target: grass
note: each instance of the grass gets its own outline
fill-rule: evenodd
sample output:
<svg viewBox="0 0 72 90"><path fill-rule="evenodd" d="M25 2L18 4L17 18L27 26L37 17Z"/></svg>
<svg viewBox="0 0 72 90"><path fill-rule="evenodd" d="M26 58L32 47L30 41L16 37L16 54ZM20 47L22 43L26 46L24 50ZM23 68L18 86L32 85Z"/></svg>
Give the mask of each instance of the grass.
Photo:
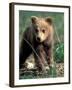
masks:
<svg viewBox="0 0 72 90"><path fill-rule="evenodd" d="M26 70L24 74L24 71L21 75L20 73L20 79L30 79L43 78L50 78L57 77L56 68L54 65L53 69L51 66L50 70L47 70L47 73L43 73L43 72L40 73L36 71L27 71L26 73Z"/></svg>
<svg viewBox="0 0 72 90"><path fill-rule="evenodd" d="M63 63L64 61L64 43L59 43L55 45L54 50L54 60L58 63Z"/></svg>

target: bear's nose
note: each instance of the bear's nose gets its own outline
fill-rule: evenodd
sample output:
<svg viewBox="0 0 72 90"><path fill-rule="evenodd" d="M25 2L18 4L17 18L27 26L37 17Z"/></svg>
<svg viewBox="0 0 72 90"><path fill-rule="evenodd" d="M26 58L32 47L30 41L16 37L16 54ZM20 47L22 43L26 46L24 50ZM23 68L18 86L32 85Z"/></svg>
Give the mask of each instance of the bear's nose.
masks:
<svg viewBox="0 0 72 90"><path fill-rule="evenodd" d="M37 40L40 41L40 39L41 38L37 37Z"/></svg>

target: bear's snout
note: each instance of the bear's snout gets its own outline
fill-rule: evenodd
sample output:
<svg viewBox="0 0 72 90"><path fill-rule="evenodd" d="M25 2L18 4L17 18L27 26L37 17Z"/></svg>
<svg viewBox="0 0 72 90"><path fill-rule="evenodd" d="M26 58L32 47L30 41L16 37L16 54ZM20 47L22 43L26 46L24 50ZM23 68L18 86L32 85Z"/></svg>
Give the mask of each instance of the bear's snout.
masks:
<svg viewBox="0 0 72 90"><path fill-rule="evenodd" d="M41 41L40 37L37 37L37 41L40 42Z"/></svg>

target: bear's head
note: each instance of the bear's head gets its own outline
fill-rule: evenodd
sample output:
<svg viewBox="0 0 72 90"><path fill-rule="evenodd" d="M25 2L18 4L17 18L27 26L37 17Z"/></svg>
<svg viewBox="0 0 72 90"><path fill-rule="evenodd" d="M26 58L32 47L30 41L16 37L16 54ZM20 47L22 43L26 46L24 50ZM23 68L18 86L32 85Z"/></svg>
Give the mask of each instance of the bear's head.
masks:
<svg viewBox="0 0 72 90"><path fill-rule="evenodd" d="M45 18L41 18L34 16L32 16L31 19L32 23L35 33L36 40L41 43L45 41L49 36L52 31L53 21L52 23L52 18L50 17Z"/></svg>

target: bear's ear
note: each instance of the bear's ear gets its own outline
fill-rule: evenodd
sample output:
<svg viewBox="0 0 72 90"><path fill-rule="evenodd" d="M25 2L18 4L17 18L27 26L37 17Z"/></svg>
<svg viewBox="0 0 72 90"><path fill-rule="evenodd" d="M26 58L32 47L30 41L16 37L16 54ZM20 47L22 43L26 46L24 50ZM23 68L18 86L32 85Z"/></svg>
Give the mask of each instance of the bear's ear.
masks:
<svg viewBox="0 0 72 90"><path fill-rule="evenodd" d="M47 17L45 18L46 22L48 22L51 26L53 23L53 18L51 17Z"/></svg>
<svg viewBox="0 0 72 90"><path fill-rule="evenodd" d="M39 17L33 16L31 16L31 20L33 24L36 24L36 22L38 18Z"/></svg>

